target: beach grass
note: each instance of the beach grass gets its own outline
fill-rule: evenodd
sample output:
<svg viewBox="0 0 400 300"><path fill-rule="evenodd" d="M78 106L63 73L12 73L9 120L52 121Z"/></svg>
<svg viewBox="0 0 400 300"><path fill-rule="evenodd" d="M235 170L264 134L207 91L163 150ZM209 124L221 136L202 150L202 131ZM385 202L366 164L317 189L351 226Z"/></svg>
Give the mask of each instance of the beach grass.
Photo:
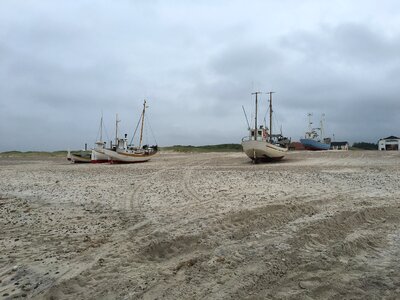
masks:
<svg viewBox="0 0 400 300"><path fill-rule="evenodd" d="M193 145L176 145L172 146L164 147L161 148L162 151L168 151L183 152L187 153L190 152L203 152L201 153L208 152L241 152L243 147L239 144L218 144L216 145L192 146Z"/></svg>
<svg viewBox="0 0 400 300"><path fill-rule="evenodd" d="M1 152L0 154L0 158L11 158L15 157L15 158L36 157L63 157L67 155L67 151L63 150L59 150L61 151L55 151L51 152L45 151L11 151Z"/></svg>
<svg viewBox="0 0 400 300"><path fill-rule="evenodd" d="M185 153L196 152L194 153L217 152L241 152L243 147L239 144L217 144L215 145L205 145L201 146L183 145L176 145L172 146L160 147L160 151L168 151ZM18 158L41 157L64 157L68 154L66 150L60 150L58 151L12 151L0 152L0 158ZM70 152L75 152L74 150Z"/></svg>

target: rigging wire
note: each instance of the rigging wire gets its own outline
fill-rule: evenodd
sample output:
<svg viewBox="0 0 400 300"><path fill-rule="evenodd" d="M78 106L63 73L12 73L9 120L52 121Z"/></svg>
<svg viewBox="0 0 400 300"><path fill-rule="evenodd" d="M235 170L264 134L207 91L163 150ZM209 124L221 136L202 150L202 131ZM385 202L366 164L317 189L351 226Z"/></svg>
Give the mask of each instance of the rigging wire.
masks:
<svg viewBox="0 0 400 300"><path fill-rule="evenodd" d="M151 126L149 117L146 119L149 121L147 121L149 129L150 129L152 136L157 146L158 144L158 143L156 139L153 131Z"/></svg>
<svg viewBox="0 0 400 300"><path fill-rule="evenodd" d="M146 125L145 128L145 135L146 145L149 146L148 137L148 129ZM145 120L145 124L144 124L145 126L147 122L148 124L148 116Z"/></svg>
<svg viewBox="0 0 400 300"><path fill-rule="evenodd" d="M275 112L275 110L273 110L272 117L272 123L274 128L275 128L274 132L276 133L277 132L282 133L280 132L282 124L280 121L281 119L278 113ZM269 105L267 105L267 110L265 116L264 121L269 115L269 110L270 112ZM267 98L267 104L269 100ZM270 128L267 129L271 130ZM278 127L278 131L277 129ZM268 126L269 128L269 125Z"/></svg>
<svg viewBox="0 0 400 300"><path fill-rule="evenodd" d="M270 108L269 110L269 105L268 105L267 106L267 109L264 117L265 127L268 127L269 132L270 131L269 124L267 124L267 118L269 118L269 114ZM267 105L268 104L268 101L267 99Z"/></svg>
<svg viewBox="0 0 400 300"><path fill-rule="evenodd" d="M267 119L269 107L267 104L267 111L264 116L263 120L264 124L263 123L265 129L267 126ZM267 103L268 105L268 100Z"/></svg>
<svg viewBox="0 0 400 300"><path fill-rule="evenodd" d="M104 125L105 136L106 134L107 140L107 141L111 141L110 140L106 127Z"/></svg>
<svg viewBox="0 0 400 300"><path fill-rule="evenodd" d="M97 133L96 140L95 142L99 141L100 133L102 129L104 129L105 134L107 138L107 140L110 140L109 137L106 127L104 124L104 120L104 118L102 123L103 123L102 125L101 122ZM103 128L101 128L102 126Z"/></svg>
<svg viewBox="0 0 400 300"><path fill-rule="evenodd" d="M273 120L275 128L279 128L279 133L281 133L280 131L282 127L282 122L280 122L280 120L279 115L275 114L274 115L275 118Z"/></svg>
<svg viewBox="0 0 400 300"><path fill-rule="evenodd" d="M97 132L96 141L95 142L99 140L100 133L101 129L101 123Z"/></svg>
<svg viewBox="0 0 400 300"><path fill-rule="evenodd" d="M131 146L132 144L132 143L136 135L138 128L140 124L140 122L142 118L142 113L139 119L133 135L130 142Z"/></svg>

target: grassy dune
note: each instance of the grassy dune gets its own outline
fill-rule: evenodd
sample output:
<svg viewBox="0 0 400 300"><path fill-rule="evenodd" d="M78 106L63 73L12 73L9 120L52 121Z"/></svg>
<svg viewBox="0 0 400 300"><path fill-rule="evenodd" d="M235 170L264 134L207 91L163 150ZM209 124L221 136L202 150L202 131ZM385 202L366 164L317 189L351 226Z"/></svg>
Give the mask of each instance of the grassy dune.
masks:
<svg viewBox="0 0 400 300"><path fill-rule="evenodd" d="M1 152L0 154L0 158L10 158L17 157L15 158L22 157L20 158L29 157L63 157L67 155L67 151L62 150L60 151L49 152L43 151L28 151L24 152L18 151L13 151Z"/></svg>
<svg viewBox="0 0 400 300"><path fill-rule="evenodd" d="M242 146L239 144L220 144L216 145L206 145L202 146L180 145L176 145L167 147L163 147L160 149L166 151L187 152L238 152L242 151Z"/></svg>
<svg viewBox="0 0 400 300"><path fill-rule="evenodd" d="M189 152L239 152L243 150L240 144L219 144L217 145L191 146L192 145L177 145L165 147L160 148L161 151L171 151L188 153ZM58 151L49 152L43 151L28 151L24 152L20 151L9 151L0 153L0 158L15 158L38 157L64 157L68 154L66 150L62 150Z"/></svg>

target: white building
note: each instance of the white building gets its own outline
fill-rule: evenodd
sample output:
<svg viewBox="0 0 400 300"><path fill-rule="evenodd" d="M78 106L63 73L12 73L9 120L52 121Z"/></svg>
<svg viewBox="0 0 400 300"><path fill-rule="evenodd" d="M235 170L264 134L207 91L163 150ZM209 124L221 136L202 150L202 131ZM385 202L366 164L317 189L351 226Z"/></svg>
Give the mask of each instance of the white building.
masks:
<svg viewBox="0 0 400 300"><path fill-rule="evenodd" d="M349 148L349 144L346 140L345 142L331 142L331 146L330 149L333 150L348 150Z"/></svg>
<svg viewBox="0 0 400 300"><path fill-rule="evenodd" d="M399 144L400 146L400 138L395 136L390 136L379 140L378 145L378 149L381 150L394 150L399 151L400 149Z"/></svg>

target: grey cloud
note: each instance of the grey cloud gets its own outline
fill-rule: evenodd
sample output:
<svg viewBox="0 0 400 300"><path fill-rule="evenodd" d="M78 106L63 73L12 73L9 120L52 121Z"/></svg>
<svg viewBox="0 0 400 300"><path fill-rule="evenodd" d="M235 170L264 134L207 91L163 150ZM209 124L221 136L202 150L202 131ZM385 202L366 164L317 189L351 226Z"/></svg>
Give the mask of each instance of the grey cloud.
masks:
<svg viewBox="0 0 400 300"><path fill-rule="evenodd" d="M263 44L244 45L238 44L230 44L211 64L216 73L237 78L248 78L254 76L253 74L261 75L268 74L268 70L275 68L281 63L282 59L278 53Z"/></svg>
<svg viewBox="0 0 400 300"><path fill-rule="evenodd" d="M303 31L297 31L286 36L281 39L282 46L291 50L297 51L302 54L305 59L312 61L317 61L331 65L342 63L353 65L366 64L366 66L391 62L394 60L399 61L398 54L400 50L400 36L389 37L384 32L376 30L372 30L367 24L345 23L334 27L325 25L320 27L318 31L313 32Z"/></svg>
<svg viewBox="0 0 400 300"><path fill-rule="evenodd" d="M375 24L382 25L372 27L360 17L357 22L333 12L325 19L317 15L318 9L301 19L297 18L296 4L287 2L283 5L266 5L261 2L245 4L238 2L204 2L200 4L178 1L166 4L160 1L142 2L120 1L113 3L80 0L76 2L35 2L18 1L2 2L0 13L0 135L1 141L0 151L16 149L35 149L52 150L83 145L94 141L102 109L110 136L116 112L122 120L121 131L131 134L137 121L143 98L149 99L149 118L160 145L237 142L247 133L241 105L251 114L254 100L251 94L254 90L275 91L274 106L278 121L275 128L282 124L284 133L296 139L302 135L307 126L306 112L314 112L315 116L326 113L328 131L337 137L353 141L362 139L374 141L381 136L400 133L392 132L399 128L399 88L400 62L398 56L400 45L400 36L391 12L384 16L375 15ZM254 11L267 6L279 11L268 18L254 17ZM365 18L370 12L361 3L348 5ZM311 1L300 9L306 13L315 3ZM266 95L262 95L262 109L266 110Z"/></svg>

